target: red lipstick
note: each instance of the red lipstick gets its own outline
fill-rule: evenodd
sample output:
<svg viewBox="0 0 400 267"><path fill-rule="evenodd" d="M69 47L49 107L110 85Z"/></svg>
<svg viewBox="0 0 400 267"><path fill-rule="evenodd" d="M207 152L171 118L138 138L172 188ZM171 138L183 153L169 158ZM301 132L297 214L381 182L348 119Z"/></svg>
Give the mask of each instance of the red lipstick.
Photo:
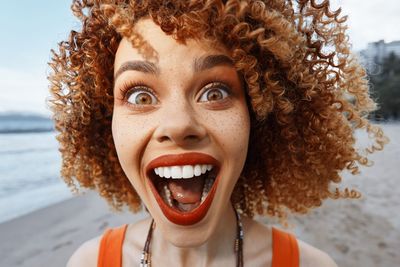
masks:
<svg viewBox="0 0 400 267"><path fill-rule="evenodd" d="M219 176L217 176L213 185L204 201L200 205L190 212L182 212L167 205L159 194L152 181L150 181L150 188L164 215L172 222L179 225L192 225L202 220L207 213L211 205L218 184ZM195 152L189 153L164 155L154 159L148 165L146 169L147 177L149 177L154 168L172 166L176 165L180 166L185 165L210 164L219 170L220 164L216 159L209 155Z"/></svg>

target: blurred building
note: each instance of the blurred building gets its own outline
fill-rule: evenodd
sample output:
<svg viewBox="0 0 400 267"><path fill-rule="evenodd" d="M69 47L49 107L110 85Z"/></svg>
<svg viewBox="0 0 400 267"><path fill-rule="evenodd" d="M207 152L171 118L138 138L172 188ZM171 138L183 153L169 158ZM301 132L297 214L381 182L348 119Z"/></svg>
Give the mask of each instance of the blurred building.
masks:
<svg viewBox="0 0 400 267"><path fill-rule="evenodd" d="M375 69L381 64L382 64L383 60L387 57L392 53L393 53L400 58L400 41L394 41L386 44L384 40L380 40L380 41L369 43L365 50L360 51L360 57L361 61L366 68L370 71L374 72Z"/></svg>

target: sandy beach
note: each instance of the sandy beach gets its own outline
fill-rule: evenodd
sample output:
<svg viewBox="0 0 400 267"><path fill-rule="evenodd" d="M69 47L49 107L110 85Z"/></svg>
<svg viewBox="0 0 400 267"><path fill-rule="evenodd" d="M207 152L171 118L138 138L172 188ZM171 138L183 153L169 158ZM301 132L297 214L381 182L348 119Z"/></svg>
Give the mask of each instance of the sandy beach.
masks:
<svg viewBox="0 0 400 267"><path fill-rule="evenodd" d="M360 174L356 176L345 173L343 177L343 185L359 190L363 194L360 200L328 200L322 206L306 216L296 218L294 222L297 226L295 231L300 238L329 253L337 263L339 267L383 267L400 266L400 185L400 124L382 125L385 132L391 142L385 147L384 151L375 153L369 157L375 164L371 167L363 167ZM359 137L361 145L365 145L368 141L365 134Z"/></svg>
<svg viewBox="0 0 400 267"><path fill-rule="evenodd" d="M61 266L65 266L68 259L75 250L85 241L91 238L102 234L107 227L114 227L125 223L132 222L144 216L144 214L116 213L112 212L104 200L100 199L93 191L87 194L64 201L10 221L0 224L0 234L1 238L0 249L0 267L22 266L26 267Z"/></svg>
<svg viewBox="0 0 400 267"><path fill-rule="evenodd" d="M305 216L294 217L292 223L296 225L292 230L296 233L297 237L325 251L332 256L340 267L351 267L400 266L400 215L399 211L400 203L400 140L400 124L392 124L383 126L391 141L384 152L376 153L370 157L375 163L374 167L364 168L359 176L344 174L344 184L359 190L363 193L362 199L347 201L326 201L323 206ZM67 260L76 248L86 240L102 234L106 228L133 222L148 215L144 213L135 214L112 212L105 202L92 191L81 196L67 200L4 223L0 224L0 266L9 267L13 266L24 267L65 266Z"/></svg>

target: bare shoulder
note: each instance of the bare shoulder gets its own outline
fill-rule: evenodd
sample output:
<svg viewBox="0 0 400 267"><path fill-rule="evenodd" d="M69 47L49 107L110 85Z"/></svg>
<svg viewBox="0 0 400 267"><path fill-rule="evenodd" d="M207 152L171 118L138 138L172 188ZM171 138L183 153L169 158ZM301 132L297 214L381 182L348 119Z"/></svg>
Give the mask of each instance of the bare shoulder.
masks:
<svg viewBox="0 0 400 267"><path fill-rule="evenodd" d="M67 267L96 267L97 265L98 254L100 241L102 236L98 236L100 237L97 237L87 241L80 246L73 254L70 258L66 266Z"/></svg>
<svg viewBox="0 0 400 267"><path fill-rule="evenodd" d="M320 266L327 267L338 267L331 257L326 253L300 240L298 240L299 249L300 255L300 266L303 267L316 267Z"/></svg>

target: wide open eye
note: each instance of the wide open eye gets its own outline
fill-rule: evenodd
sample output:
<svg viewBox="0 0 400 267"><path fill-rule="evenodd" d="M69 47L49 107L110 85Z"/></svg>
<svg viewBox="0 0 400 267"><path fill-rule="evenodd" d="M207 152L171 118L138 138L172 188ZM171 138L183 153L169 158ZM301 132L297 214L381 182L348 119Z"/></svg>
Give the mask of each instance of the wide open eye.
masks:
<svg viewBox="0 0 400 267"><path fill-rule="evenodd" d="M135 105L152 105L157 104L157 99L152 92L143 87L138 87L132 89L127 99L128 102Z"/></svg>
<svg viewBox="0 0 400 267"><path fill-rule="evenodd" d="M200 102L206 102L219 101L225 99L229 94L229 87L223 84L218 82L214 82L214 83L209 84L204 87L204 91L201 95L199 101Z"/></svg>

